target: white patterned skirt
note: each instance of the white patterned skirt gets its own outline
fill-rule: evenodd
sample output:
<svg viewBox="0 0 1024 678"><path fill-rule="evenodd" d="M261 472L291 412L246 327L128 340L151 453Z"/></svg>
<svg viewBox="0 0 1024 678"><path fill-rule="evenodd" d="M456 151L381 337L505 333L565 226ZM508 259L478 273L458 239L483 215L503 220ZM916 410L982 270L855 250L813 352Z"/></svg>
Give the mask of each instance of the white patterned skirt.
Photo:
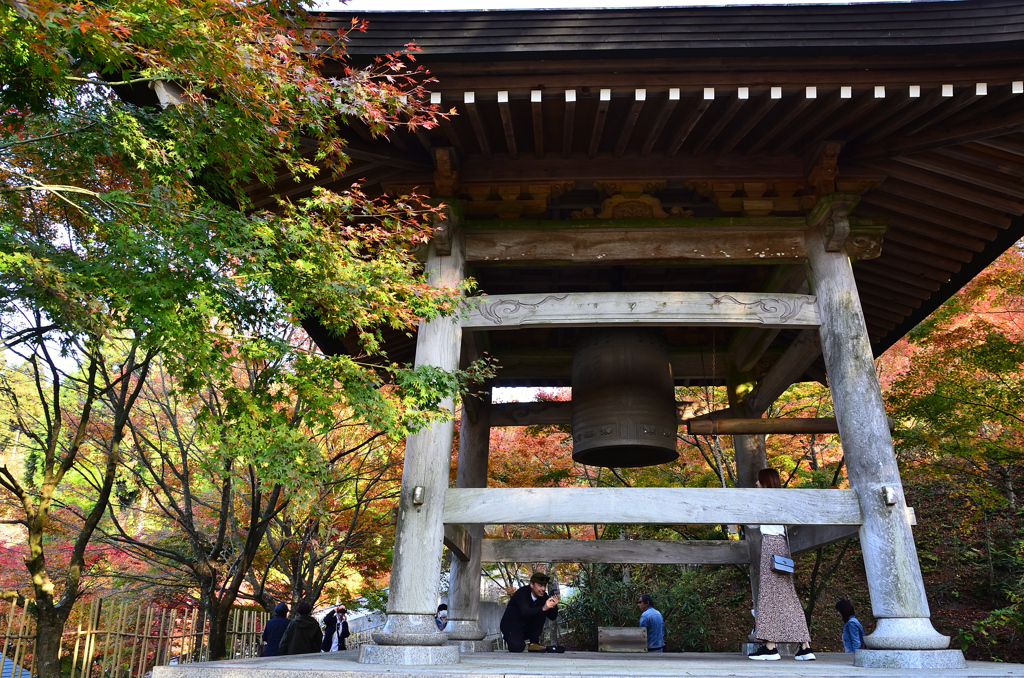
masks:
<svg viewBox="0 0 1024 678"><path fill-rule="evenodd" d="M810 642L810 636L803 610L794 588L793 575L775 572L771 568L773 556L780 555L789 558L790 554L786 538L781 535L763 535L758 599L755 608L755 626L754 635L759 641L780 643L799 642Z"/></svg>

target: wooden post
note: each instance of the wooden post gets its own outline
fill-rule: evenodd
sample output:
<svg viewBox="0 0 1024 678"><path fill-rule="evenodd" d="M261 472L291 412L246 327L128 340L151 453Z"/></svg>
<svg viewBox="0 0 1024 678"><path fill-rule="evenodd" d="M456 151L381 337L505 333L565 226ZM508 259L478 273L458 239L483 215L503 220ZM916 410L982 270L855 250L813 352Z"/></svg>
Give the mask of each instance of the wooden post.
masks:
<svg viewBox="0 0 1024 678"><path fill-rule="evenodd" d="M806 242L810 280L816 299L820 321L821 350L824 356L850 484L859 497L863 519L860 536L873 614L879 621L875 631L865 639L868 648L891 650L934 650L948 647L949 638L936 632L930 623L930 611L926 596L874 361L850 259L844 250L828 251L821 232L838 231L846 217L847 209L838 198L826 196L821 201L831 200L834 209L813 211L823 216L819 223L811 223Z"/></svg>
<svg viewBox="0 0 1024 678"><path fill-rule="evenodd" d="M450 469L454 422L450 420L436 423L407 438L389 591L388 618L382 631L372 634L376 644L363 646L360 651L360 662L398 664L452 664L459 662L459 648L445 645L447 635L436 630L435 619L443 546L443 510ZM458 370L461 349L462 333L458 317L444 317L421 323L417 337L416 365L430 365L449 371ZM427 278L434 286L454 286L460 284L464 276L464 241L457 231L450 238L451 250L447 255L439 253L436 239L430 245L426 267ZM450 213L444 226L454 228L454 215ZM454 411L454 402L450 400L443 406Z"/></svg>
<svg viewBox="0 0 1024 678"><path fill-rule="evenodd" d="M458 641L462 651L487 651L491 646L478 643L487 635L479 626L481 564L481 549L484 531L483 525L473 524L465 527L471 536L469 558L466 562L453 557L450 571L449 620L445 630L452 641ZM486 487L490 436L490 387L487 387L479 400L466 397L463 404L460 431L459 452L456 487Z"/></svg>

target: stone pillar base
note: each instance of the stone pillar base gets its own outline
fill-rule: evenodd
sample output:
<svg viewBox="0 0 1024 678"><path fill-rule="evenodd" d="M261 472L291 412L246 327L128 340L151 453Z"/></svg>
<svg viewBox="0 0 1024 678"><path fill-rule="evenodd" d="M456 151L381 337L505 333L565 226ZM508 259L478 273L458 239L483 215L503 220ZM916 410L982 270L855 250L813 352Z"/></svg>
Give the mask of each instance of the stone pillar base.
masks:
<svg viewBox="0 0 1024 678"><path fill-rule="evenodd" d="M477 621L473 620L449 620L444 630L449 640L471 640L473 641L485 639L486 633L479 628Z"/></svg>
<svg viewBox="0 0 1024 678"><path fill-rule="evenodd" d="M429 614L407 614L395 613L389 614L383 630L372 633L373 641L379 645L392 646L442 646L448 639L447 634L438 631L434 616Z"/></svg>
<svg viewBox="0 0 1024 678"><path fill-rule="evenodd" d="M494 640L451 640L446 643L446 646L454 646L458 647L461 653L473 653L494 652L495 646Z"/></svg>
<svg viewBox="0 0 1024 678"><path fill-rule="evenodd" d="M879 618L875 630L864 639L867 648L875 650L942 650L949 647L950 638L937 632L933 627L929 618Z"/></svg>
<svg viewBox="0 0 1024 678"><path fill-rule="evenodd" d="M854 666L866 668L905 669L966 669L967 665L961 650L880 650L858 649L855 653Z"/></svg>
<svg viewBox="0 0 1024 678"><path fill-rule="evenodd" d="M369 644L360 646L359 662L365 664L418 665L445 665L458 664L460 660L460 652L458 646L446 646L378 645Z"/></svg>

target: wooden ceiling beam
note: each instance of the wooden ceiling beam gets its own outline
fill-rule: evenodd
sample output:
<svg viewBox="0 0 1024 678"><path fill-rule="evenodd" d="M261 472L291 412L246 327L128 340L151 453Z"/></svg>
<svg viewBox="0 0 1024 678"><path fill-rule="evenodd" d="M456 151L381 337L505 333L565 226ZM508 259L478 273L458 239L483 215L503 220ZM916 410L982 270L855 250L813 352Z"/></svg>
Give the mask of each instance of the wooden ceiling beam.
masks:
<svg viewBox="0 0 1024 678"><path fill-rule="evenodd" d="M891 241L885 244L885 251L895 256L921 264L925 266L957 274L962 268L962 262L922 251L913 246L908 246L898 242Z"/></svg>
<svg viewBox="0 0 1024 678"><path fill-rule="evenodd" d="M996 86L997 92L988 94L979 98L973 105L948 118L946 124L952 126L958 125L969 120L986 114L1011 100L1021 95L1014 92L1011 84L1001 86Z"/></svg>
<svg viewBox="0 0 1024 678"><path fill-rule="evenodd" d="M729 105L724 112L719 115L711 129L707 132L695 147L692 153L693 156L698 156L708 149L721 133L748 101L749 93L749 89L744 87L737 90L736 97Z"/></svg>
<svg viewBox="0 0 1024 678"><path fill-rule="evenodd" d="M941 88L933 88L926 96L920 98L911 106L899 114L888 119L875 126L864 134L863 143L873 143L910 124L933 110L944 101Z"/></svg>
<svg viewBox="0 0 1024 678"><path fill-rule="evenodd" d="M833 137L834 133L845 128L849 124L859 119L863 115L869 115L872 109L880 105L885 100L876 98L873 91L869 89L861 94L847 105L841 113L816 131L812 130L813 137L810 142L811 146Z"/></svg>
<svg viewBox="0 0 1024 678"><path fill-rule="evenodd" d="M794 125L791 131L773 144L772 151L788 148L800 140L829 118L849 100L842 98L842 89L836 89L828 95L827 99L808 114L805 119Z"/></svg>
<svg viewBox="0 0 1024 678"><path fill-rule="evenodd" d="M862 300L871 303L880 304L889 311L905 316L910 315L921 303L921 299L912 299L902 298L890 288L881 288L874 286L868 281L860 281L864 283L863 287L858 284L858 291Z"/></svg>
<svg viewBox="0 0 1024 678"><path fill-rule="evenodd" d="M891 229L886 235L886 243L897 243L912 247L916 247L927 252L965 263L973 260L973 254L969 251L937 241L929 237L907 232L901 229Z"/></svg>
<svg viewBox="0 0 1024 678"><path fill-rule="evenodd" d="M679 88L671 88L668 94L668 98L664 101L659 109L656 119L648 132L640 153L641 157L647 157L660 137L668 120L679 104L680 98L680 92Z"/></svg>
<svg viewBox="0 0 1024 678"><path fill-rule="evenodd" d="M997 116L988 116L958 126L930 131L904 137L892 144L867 145L858 149L850 160L870 161L882 158L928 151L998 136L1024 129L1024 109Z"/></svg>
<svg viewBox="0 0 1024 678"><path fill-rule="evenodd" d="M475 100L475 92L465 92L463 102L476 137L477 142L482 155L486 158L491 158L491 151L486 131L479 114Z"/></svg>
<svg viewBox="0 0 1024 678"><path fill-rule="evenodd" d="M883 249L882 255L879 259L857 262L857 266L865 266L870 268L883 267L896 273L904 273L935 281L941 284L948 282L951 276L951 272L929 266L887 250Z"/></svg>
<svg viewBox="0 0 1024 678"><path fill-rule="evenodd" d="M745 154L750 155L754 154L770 144L778 135L788 128L799 115L809 106L817 100L809 96L809 91L805 91L805 96L801 99L797 99L774 125L765 133L761 134L759 138L748 148Z"/></svg>
<svg viewBox="0 0 1024 678"><path fill-rule="evenodd" d="M562 144L562 158L569 158L572 152L576 101L576 91L568 88L565 92L565 108L563 125Z"/></svg>
<svg viewBox="0 0 1024 678"><path fill-rule="evenodd" d="M507 91L499 91L497 96L498 100L498 105L504 131L508 153L512 159L518 159L518 154L511 112L509 104L509 95Z"/></svg>
<svg viewBox="0 0 1024 678"><path fill-rule="evenodd" d="M611 101L611 89L601 89L599 95L599 100L595 118L592 130L588 153L588 158L593 159L597 154L599 149L608 111Z"/></svg>
<svg viewBox="0 0 1024 678"><path fill-rule="evenodd" d="M900 179L890 178L875 191L892 195L902 199L910 199L950 213L959 215L968 219L997 228L1004 229L1010 226L1011 218L1004 214L995 212L975 205L965 200L957 199L960 194L952 194L957 197L948 196L936 190L932 190Z"/></svg>
<svg viewBox="0 0 1024 678"><path fill-rule="evenodd" d="M904 89L888 91L883 87L880 93L885 94L877 109L858 123L853 125L845 136L847 142L857 138L873 130L879 123L897 115L917 101L917 99L909 96L909 91ZM879 92L875 92L876 98Z"/></svg>
<svg viewBox="0 0 1024 678"><path fill-rule="evenodd" d="M872 316L874 320L893 323L893 327L897 326L904 321L906 317L912 313L912 309L908 309L905 313L892 312L892 306L889 300L885 299L879 299L867 293L860 293L860 299L866 316Z"/></svg>
<svg viewBox="0 0 1024 678"><path fill-rule="evenodd" d="M976 143L981 145L1015 155L1021 156L1022 162L1024 162L1024 140L1011 136L1004 136L981 140Z"/></svg>
<svg viewBox="0 0 1024 678"><path fill-rule="evenodd" d="M534 139L534 154L537 159L543 159L545 155L544 141L542 91L540 90L532 90L530 94Z"/></svg>
<svg viewBox="0 0 1024 678"><path fill-rule="evenodd" d="M459 156L465 157L465 150L459 133L454 122L449 116L442 113L438 119L441 128L448 140L450 144L457 152ZM442 93L438 91L432 91L430 97L431 105L442 106Z"/></svg>
<svg viewBox="0 0 1024 678"><path fill-rule="evenodd" d="M966 251L967 256L970 256L969 252L980 252L984 250L988 243L982 239L973 237L941 227L931 222L895 213L889 210L872 205L862 204L857 207L857 215L874 216L891 219L895 228L909 233L934 239L940 242L949 244ZM885 237L895 229L890 228Z"/></svg>
<svg viewBox="0 0 1024 678"><path fill-rule="evenodd" d="M894 195L877 191L873 191L861 197L861 203L882 207L890 211L943 225L949 229L989 240L995 239L998 230L979 224L967 224L955 215Z"/></svg>
<svg viewBox="0 0 1024 678"><path fill-rule="evenodd" d="M854 271L857 276L869 276L873 279L884 281L888 284L905 286L922 290L922 293L929 294L940 289L942 283L932 278L901 270L894 271L889 267L881 266L873 268L866 267L867 262L855 262Z"/></svg>
<svg viewBox="0 0 1024 678"><path fill-rule="evenodd" d="M952 97L943 97L942 103L934 108L929 114L903 130L903 134L907 136L916 134L936 125L949 118L956 113L979 100L972 85L963 89ZM940 95L944 89L940 88Z"/></svg>
<svg viewBox="0 0 1024 678"><path fill-rule="evenodd" d="M862 285L869 286L874 294L884 293L883 295L891 293L897 295L897 299L903 303L916 307L932 293L918 287L896 282L860 271L857 275L857 285L859 289Z"/></svg>
<svg viewBox="0 0 1024 678"><path fill-rule="evenodd" d="M979 143L970 143L963 146L935 149L934 153L959 162L986 168L1017 179L1024 179L1024 162L1019 161L1016 157L996 149L984 146Z"/></svg>
<svg viewBox="0 0 1024 678"><path fill-rule="evenodd" d="M874 165L875 169L893 178L919 186L924 189L936 191L943 195L956 197L990 209L1018 216L1024 214L1024 206L1021 202L1009 199L984 191L945 180L934 174L897 163L889 163L885 165Z"/></svg>
<svg viewBox="0 0 1024 678"><path fill-rule="evenodd" d="M947 159L929 154L916 155L893 158L896 162L930 171L941 175L1006 195L1013 196L1020 199L1024 199L1024 185L1008 181L998 176L994 176L980 172L980 168L971 169L962 162L951 162Z"/></svg>
<svg viewBox="0 0 1024 678"><path fill-rule="evenodd" d="M636 123L645 105L646 97L647 94L646 89L639 88L635 90L634 99L620 132L614 151L614 157L621 157L624 153L631 136Z"/></svg>
<svg viewBox="0 0 1024 678"><path fill-rule="evenodd" d="M741 123L732 135L727 138L720 151L721 154L728 154L740 143L744 140L750 132L781 100L781 90L779 97L773 97L771 90L765 90L759 97L755 108Z"/></svg>
<svg viewBox="0 0 1024 678"><path fill-rule="evenodd" d="M673 137L667 150L667 155L670 157L675 156L679 149L687 139L710 106L714 99L714 90L711 88L709 98L707 90L703 95L696 103L682 122Z"/></svg>

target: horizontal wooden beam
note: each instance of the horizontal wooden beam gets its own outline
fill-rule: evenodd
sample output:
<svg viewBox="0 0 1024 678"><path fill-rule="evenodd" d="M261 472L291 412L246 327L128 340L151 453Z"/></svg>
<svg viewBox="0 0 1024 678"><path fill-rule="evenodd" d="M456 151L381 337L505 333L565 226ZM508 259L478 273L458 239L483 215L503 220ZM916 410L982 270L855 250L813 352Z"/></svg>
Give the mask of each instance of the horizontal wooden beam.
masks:
<svg viewBox="0 0 1024 678"><path fill-rule="evenodd" d="M469 262L536 262L543 261L600 262L604 264L634 261L725 261L738 264L769 264L784 260L801 260L806 258L804 239L805 222L801 219L776 218L781 227L773 228L766 223L764 227L736 225L742 218L699 219L700 225L683 227L631 228L624 224L613 227L585 228L569 230L502 230L497 228L483 232L468 231L466 235L466 255ZM710 222L724 222L718 226Z"/></svg>
<svg viewBox="0 0 1024 678"><path fill-rule="evenodd" d="M497 403L490 405L490 421L492 426L529 426L552 425L570 425L572 415L572 401L544 401L542 402L521 402ZM708 418L712 416L728 416L728 410L718 410L711 413L704 405L686 401L676 402L677 416L680 424L697 417Z"/></svg>
<svg viewBox="0 0 1024 678"><path fill-rule="evenodd" d="M571 350L549 350L539 349L534 351L493 348L487 352L497 361L498 378L503 380L520 379L570 379L573 355ZM710 348L706 353L672 352L670 356L673 376L677 382L684 380L695 380L724 379L727 375L730 362L730 354L726 351L718 351L713 357Z"/></svg>
<svg viewBox="0 0 1024 678"><path fill-rule="evenodd" d="M852 490L668 488L463 488L446 490L443 523L450 524L776 524L792 525L803 524L858 525L862 522L858 499Z"/></svg>
<svg viewBox="0 0 1024 678"><path fill-rule="evenodd" d="M529 294L473 297L467 303L467 311L461 322L465 330L500 330L539 325L547 327L589 327L615 325L632 326L721 326L794 328L819 326L814 296L787 294L688 292L609 292L602 293Z"/></svg>
<svg viewBox="0 0 1024 678"><path fill-rule="evenodd" d="M791 553L795 555L849 538L858 536L859 526L845 526L802 525L790 527L787 531Z"/></svg>
<svg viewBox="0 0 1024 678"><path fill-rule="evenodd" d="M552 539L485 539L482 543L482 562L548 563L684 564L711 564L720 565L749 563L749 550L746 542L730 540L657 541L653 540L574 540Z"/></svg>
<svg viewBox="0 0 1024 678"><path fill-rule="evenodd" d="M463 525L453 524L444 524L444 544L452 553L456 558L462 561L469 561L472 544L472 537L469 532Z"/></svg>
<svg viewBox="0 0 1024 678"><path fill-rule="evenodd" d="M828 434L839 433L836 418L792 418L776 418L696 419L686 421L687 430L690 435L737 435L776 434ZM894 429L894 419L888 418L890 431Z"/></svg>

